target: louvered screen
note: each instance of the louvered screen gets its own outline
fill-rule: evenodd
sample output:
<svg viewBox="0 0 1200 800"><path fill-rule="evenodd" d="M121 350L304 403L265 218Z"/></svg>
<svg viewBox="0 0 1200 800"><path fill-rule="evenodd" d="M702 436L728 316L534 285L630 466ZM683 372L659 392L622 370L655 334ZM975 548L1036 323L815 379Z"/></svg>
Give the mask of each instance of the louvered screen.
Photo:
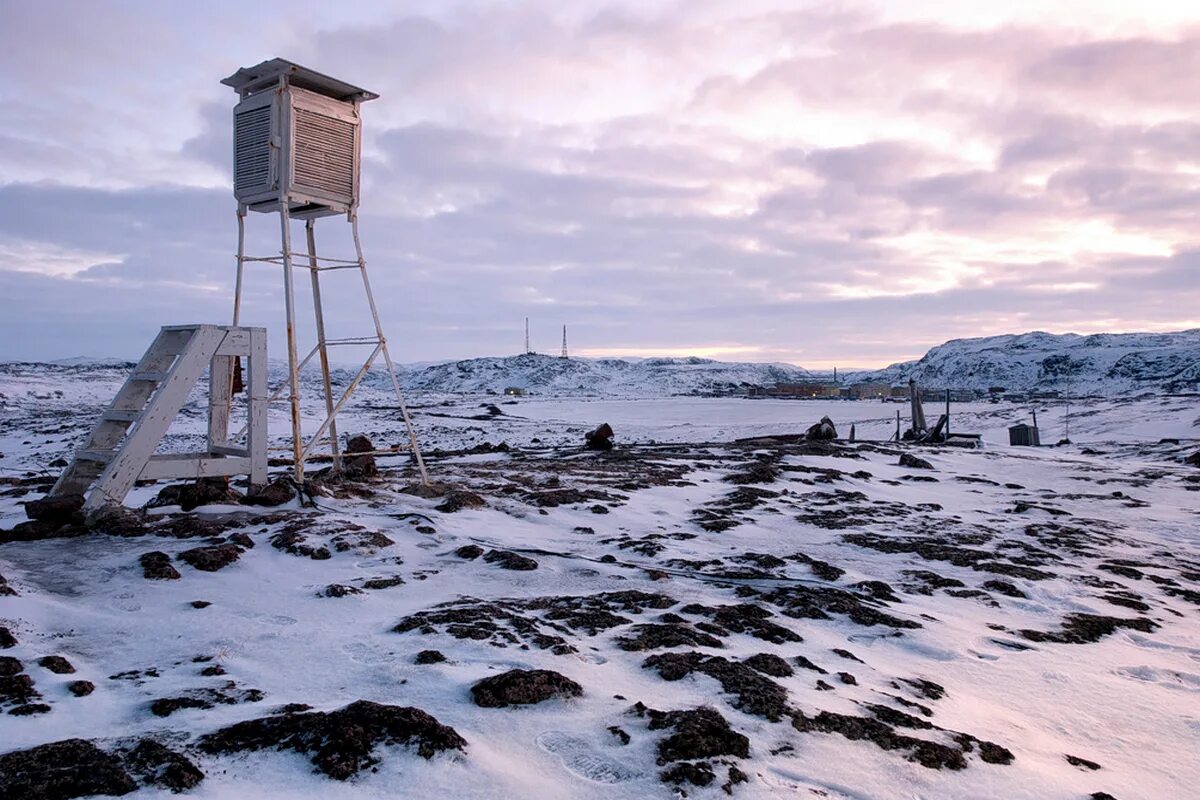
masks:
<svg viewBox="0 0 1200 800"><path fill-rule="evenodd" d="M267 105L235 114L235 150L234 181L236 194L269 188L271 151L270 146L272 107Z"/></svg>
<svg viewBox="0 0 1200 800"><path fill-rule="evenodd" d="M299 188L351 202L354 194L354 148L355 124L299 107L294 107L294 183Z"/></svg>

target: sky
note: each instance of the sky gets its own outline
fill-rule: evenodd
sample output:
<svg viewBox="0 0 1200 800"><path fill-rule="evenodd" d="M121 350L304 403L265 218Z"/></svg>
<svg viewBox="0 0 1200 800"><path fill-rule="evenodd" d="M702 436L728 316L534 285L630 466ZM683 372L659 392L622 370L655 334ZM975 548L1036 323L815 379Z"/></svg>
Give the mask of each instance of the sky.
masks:
<svg viewBox="0 0 1200 800"><path fill-rule="evenodd" d="M815 369L873 367L911 358L948 339L1039 330L1062 332L1166 331L1200 327L1200 5L1184 2L708 2L291 2L120 3L0 1L0 360L139 356L160 325L230 321L237 224L230 169L232 91L218 82L239 67L281 56L374 91L382 98L365 105L361 230L371 277L395 360L413 362L520 353L528 316L535 350L558 353L564 323L575 355L696 355L730 360L791 362ZM283 357L281 268L248 267L245 323L269 327L272 357ZM332 272L322 284L330 337L371 332L361 286L351 272ZM321 254L344 258L353 252L344 220L330 217L316 225ZM252 255L279 251L278 218L256 213L247 220ZM298 272L301 351L313 336L306 276Z"/></svg>

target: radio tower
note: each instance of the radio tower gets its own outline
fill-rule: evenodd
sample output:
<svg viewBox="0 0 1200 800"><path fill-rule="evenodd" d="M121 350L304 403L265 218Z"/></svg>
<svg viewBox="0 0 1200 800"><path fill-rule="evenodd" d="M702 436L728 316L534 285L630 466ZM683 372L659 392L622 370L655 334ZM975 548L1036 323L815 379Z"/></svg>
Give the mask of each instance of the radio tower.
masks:
<svg viewBox="0 0 1200 800"><path fill-rule="evenodd" d="M563 327L563 334L562 343L561 358L565 359L568 358L567 337L567 329L565 324Z"/></svg>
<svg viewBox="0 0 1200 800"><path fill-rule="evenodd" d="M531 353L529 331L529 320L527 316L525 319L525 346L524 350L527 355Z"/></svg>

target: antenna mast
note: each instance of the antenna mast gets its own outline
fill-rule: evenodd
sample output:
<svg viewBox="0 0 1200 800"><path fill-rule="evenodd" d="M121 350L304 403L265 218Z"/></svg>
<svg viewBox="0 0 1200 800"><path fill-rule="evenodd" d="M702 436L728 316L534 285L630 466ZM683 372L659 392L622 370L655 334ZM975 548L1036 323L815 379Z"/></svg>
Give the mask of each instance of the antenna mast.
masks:
<svg viewBox="0 0 1200 800"><path fill-rule="evenodd" d="M525 336L524 351L526 355L531 354L530 340L529 331L529 319L527 316L525 319Z"/></svg>
<svg viewBox="0 0 1200 800"><path fill-rule="evenodd" d="M565 359L568 358L567 335L567 328L565 324L563 326L563 334L562 343L561 358Z"/></svg>

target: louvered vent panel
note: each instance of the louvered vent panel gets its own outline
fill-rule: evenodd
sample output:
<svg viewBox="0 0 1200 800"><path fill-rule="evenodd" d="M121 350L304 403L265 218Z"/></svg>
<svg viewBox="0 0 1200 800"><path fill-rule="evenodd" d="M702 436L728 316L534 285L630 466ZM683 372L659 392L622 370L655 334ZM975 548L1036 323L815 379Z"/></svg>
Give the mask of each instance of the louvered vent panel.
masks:
<svg viewBox="0 0 1200 800"><path fill-rule="evenodd" d="M239 194L257 189L269 188L270 176L270 145L272 108L268 105L236 114L235 127L235 163L234 170L235 192Z"/></svg>
<svg viewBox="0 0 1200 800"><path fill-rule="evenodd" d="M353 195L355 124L301 108L294 108L294 179L297 187L350 201Z"/></svg>

